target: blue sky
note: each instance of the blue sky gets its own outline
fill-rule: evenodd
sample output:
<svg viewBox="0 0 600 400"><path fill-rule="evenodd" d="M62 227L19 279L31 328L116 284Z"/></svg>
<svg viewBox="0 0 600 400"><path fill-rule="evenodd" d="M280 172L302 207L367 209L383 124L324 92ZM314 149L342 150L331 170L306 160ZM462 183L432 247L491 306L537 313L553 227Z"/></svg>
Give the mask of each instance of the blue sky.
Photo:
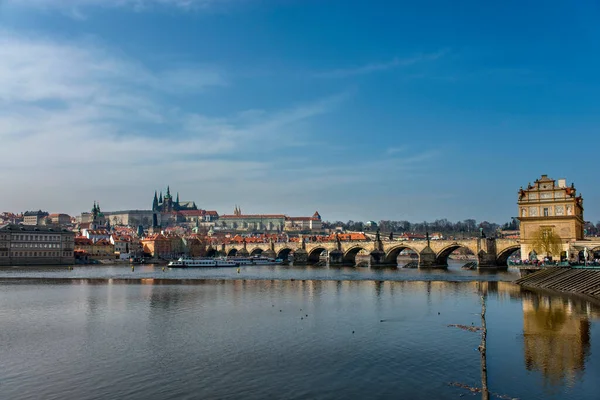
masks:
<svg viewBox="0 0 600 400"><path fill-rule="evenodd" d="M360 220L403 219L418 221L440 218L506 221L516 214L516 190L544 174L573 181L584 196L587 220L600 220L600 188L597 183L600 112L600 4L594 1L495 2L451 1L203 0L0 0L0 144L4 161L0 176L4 195L0 203L1 210L44 209L75 214L89 208L95 199L107 210L149 208L154 190L169 186L185 200L194 200L201 207L229 214L237 203L244 212L310 215L317 209L325 219Z"/></svg>

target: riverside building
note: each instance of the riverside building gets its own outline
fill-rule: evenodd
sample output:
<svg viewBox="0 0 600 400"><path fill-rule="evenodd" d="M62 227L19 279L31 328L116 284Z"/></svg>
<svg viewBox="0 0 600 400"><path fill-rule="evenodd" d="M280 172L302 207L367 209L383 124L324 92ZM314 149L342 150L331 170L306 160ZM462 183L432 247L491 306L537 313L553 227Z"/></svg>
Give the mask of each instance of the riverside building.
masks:
<svg viewBox="0 0 600 400"><path fill-rule="evenodd" d="M69 231L58 227L46 226L22 225L8 224L0 227L0 265L65 265L74 263L74 232Z"/></svg>
<svg viewBox="0 0 600 400"><path fill-rule="evenodd" d="M536 180L533 185L529 183L526 189L520 188L518 201L519 211L521 250L522 259L531 259L534 253L541 258L548 255L556 260L569 258L569 249L572 242L584 239L583 201L582 196L577 194L574 184L568 186L565 179L554 180L543 174L540 179ZM548 254L553 247L559 247L556 254ZM556 242L557 246L550 246L552 241Z"/></svg>

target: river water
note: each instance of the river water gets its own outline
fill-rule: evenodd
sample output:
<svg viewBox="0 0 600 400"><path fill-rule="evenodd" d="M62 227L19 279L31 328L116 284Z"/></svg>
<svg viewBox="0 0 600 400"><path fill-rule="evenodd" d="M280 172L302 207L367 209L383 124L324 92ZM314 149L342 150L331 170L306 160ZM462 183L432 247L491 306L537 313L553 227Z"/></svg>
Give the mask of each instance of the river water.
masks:
<svg viewBox="0 0 600 400"><path fill-rule="evenodd" d="M487 300L487 346L488 388L500 398L541 399L599 399L600 387L600 306L578 298L524 290L509 282L517 277L515 272L481 273L451 267L447 272L392 269L305 267L252 267L225 269L162 270L162 267L103 266L67 268L0 268L0 399L451 399L474 396L466 387L481 387L479 334L447 325L480 325L481 295Z"/></svg>

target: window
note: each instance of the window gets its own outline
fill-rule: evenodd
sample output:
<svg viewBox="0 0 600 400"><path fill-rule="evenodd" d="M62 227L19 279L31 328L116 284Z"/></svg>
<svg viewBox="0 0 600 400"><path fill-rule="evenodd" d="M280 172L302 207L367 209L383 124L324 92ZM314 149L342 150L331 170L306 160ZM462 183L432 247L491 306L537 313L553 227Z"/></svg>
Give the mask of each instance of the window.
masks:
<svg viewBox="0 0 600 400"><path fill-rule="evenodd" d="M549 215L549 210L548 208L544 208L543 211L543 213L544 217L548 217Z"/></svg>

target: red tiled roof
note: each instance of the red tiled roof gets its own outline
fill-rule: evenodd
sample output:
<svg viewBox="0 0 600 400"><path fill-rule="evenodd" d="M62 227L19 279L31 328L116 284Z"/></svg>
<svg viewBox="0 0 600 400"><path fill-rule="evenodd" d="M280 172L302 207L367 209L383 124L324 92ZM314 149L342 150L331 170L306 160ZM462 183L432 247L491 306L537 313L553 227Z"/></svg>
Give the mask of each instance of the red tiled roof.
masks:
<svg viewBox="0 0 600 400"><path fill-rule="evenodd" d="M74 240L74 244L77 245L92 245L93 243L93 241L92 240L85 237L75 237Z"/></svg>
<svg viewBox="0 0 600 400"><path fill-rule="evenodd" d="M141 240L143 241L147 241L164 240L170 240L163 235L164 234L159 233L147 237Z"/></svg>
<svg viewBox="0 0 600 400"><path fill-rule="evenodd" d="M185 216L203 216L207 213L206 212L205 210L183 210L178 212L180 213L178 214Z"/></svg>
<svg viewBox="0 0 600 400"><path fill-rule="evenodd" d="M250 214L246 215L224 215L220 216L220 219L233 219L254 218L283 218L287 217L285 215L281 215L273 214L272 215L268 214L261 215L261 214L254 215Z"/></svg>
<svg viewBox="0 0 600 400"><path fill-rule="evenodd" d="M89 235L103 235L108 236L110 235L108 230L104 229L100 229L98 230L89 230L87 231Z"/></svg>

